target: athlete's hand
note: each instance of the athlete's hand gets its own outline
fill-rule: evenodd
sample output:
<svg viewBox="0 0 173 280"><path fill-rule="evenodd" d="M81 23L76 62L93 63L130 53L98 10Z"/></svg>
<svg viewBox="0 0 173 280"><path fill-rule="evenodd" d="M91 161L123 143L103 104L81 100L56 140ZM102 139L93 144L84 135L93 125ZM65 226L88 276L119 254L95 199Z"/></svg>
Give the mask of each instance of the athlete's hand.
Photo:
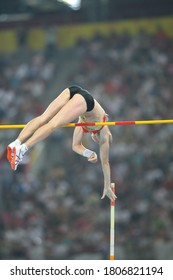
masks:
<svg viewBox="0 0 173 280"><path fill-rule="evenodd" d="M117 197L114 193L111 187L104 187L103 194L101 198L102 199L106 198L104 197L107 196L110 200L114 201L118 198Z"/></svg>
<svg viewBox="0 0 173 280"><path fill-rule="evenodd" d="M96 163L97 161L97 155L94 151L88 159L88 161L92 163Z"/></svg>

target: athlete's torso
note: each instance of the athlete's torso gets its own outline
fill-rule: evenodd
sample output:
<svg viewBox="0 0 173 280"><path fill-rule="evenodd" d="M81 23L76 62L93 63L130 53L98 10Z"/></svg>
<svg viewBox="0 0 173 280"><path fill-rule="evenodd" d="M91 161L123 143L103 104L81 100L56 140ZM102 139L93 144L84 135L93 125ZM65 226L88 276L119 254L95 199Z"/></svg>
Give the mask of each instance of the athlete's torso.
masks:
<svg viewBox="0 0 173 280"><path fill-rule="evenodd" d="M99 103L95 100L95 105L92 111L86 113L80 116L79 117L79 122L83 123L88 122L102 122L107 120L107 116L104 110ZM98 130L102 129L102 126L85 126L84 128L84 132L91 132L91 133Z"/></svg>

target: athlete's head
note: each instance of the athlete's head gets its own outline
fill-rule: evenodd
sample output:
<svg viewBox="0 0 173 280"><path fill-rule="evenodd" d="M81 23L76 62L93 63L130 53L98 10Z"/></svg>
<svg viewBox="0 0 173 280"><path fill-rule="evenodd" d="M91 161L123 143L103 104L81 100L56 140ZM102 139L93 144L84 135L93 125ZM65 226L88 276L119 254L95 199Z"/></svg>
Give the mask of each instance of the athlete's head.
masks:
<svg viewBox="0 0 173 280"><path fill-rule="evenodd" d="M91 133L91 137L94 142L99 143L100 139L99 133L93 134L95 133Z"/></svg>
<svg viewBox="0 0 173 280"><path fill-rule="evenodd" d="M101 137L105 137L105 135L101 135L101 133L99 132L97 133L93 134L95 133L91 133L91 137L93 141L99 144L101 139ZM106 132L108 133L110 144L112 141L112 135L108 127L106 127Z"/></svg>

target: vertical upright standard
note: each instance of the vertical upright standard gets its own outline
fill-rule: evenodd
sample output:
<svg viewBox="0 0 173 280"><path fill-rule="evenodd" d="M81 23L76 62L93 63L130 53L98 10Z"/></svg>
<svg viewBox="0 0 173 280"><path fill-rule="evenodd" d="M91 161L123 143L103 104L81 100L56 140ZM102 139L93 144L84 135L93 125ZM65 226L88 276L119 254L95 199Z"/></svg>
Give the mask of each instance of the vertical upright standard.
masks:
<svg viewBox="0 0 173 280"><path fill-rule="evenodd" d="M115 201L111 201L110 204L110 260L114 260L115 258ZM115 183L111 183L111 187L114 193L115 193Z"/></svg>

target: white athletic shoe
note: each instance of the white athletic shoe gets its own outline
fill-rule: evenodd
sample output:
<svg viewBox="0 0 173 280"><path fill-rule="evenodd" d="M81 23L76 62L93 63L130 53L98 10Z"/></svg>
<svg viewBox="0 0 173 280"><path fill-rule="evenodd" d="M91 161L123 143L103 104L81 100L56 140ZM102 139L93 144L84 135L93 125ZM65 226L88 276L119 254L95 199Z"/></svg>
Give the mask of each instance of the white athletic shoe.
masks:
<svg viewBox="0 0 173 280"><path fill-rule="evenodd" d="M18 145L15 147L14 147L12 151L13 155L13 156L10 163L11 163L11 167L13 170L17 170L17 168L19 164L22 160L24 155L28 149L27 148L25 144L21 144L23 145Z"/></svg>
<svg viewBox="0 0 173 280"><path fill-rule="evenodd" d="M13 151L14 147L19 146L17 145L21 145L21 142L17 139L11 143L7 146L7 158L9 162L11 162L13 155Z"/></svg>

